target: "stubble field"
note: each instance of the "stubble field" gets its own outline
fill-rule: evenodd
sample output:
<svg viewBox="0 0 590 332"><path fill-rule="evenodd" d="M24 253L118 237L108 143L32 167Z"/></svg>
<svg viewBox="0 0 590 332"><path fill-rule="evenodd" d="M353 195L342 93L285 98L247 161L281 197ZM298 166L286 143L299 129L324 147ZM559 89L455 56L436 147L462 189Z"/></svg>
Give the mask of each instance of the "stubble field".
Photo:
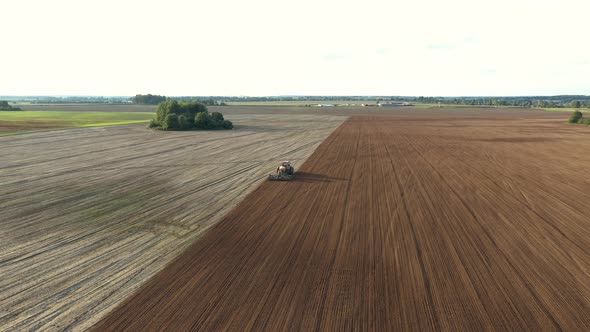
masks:
<svg viewBox="0 0 590 332"><path fill-rule="evenodd" d="M147 130L144 125L73 129L14 136L0 138L0 271L0 330L55 330L87 328L183 250L205 230L221 218L273 171L278 160L290 157L297 167L345 118L325 116L236 116L230 118L237 124L234 131L186 132L164 132Z"/></svg>

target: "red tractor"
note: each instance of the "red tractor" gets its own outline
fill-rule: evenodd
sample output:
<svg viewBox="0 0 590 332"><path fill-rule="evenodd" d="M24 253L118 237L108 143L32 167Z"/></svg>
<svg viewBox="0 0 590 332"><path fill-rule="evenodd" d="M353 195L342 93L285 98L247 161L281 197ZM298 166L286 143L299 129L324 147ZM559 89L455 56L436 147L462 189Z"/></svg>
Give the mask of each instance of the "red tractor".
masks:
<svg viewBox="0 0 590 332"><path fill-rule="evenodd" d="M289 161L282 161L280 165L278 166L276 170L276 174L270 174L268 178L268 179L272 181L289 181L293 179L294 177L294 168L290 163Z"/></svg>

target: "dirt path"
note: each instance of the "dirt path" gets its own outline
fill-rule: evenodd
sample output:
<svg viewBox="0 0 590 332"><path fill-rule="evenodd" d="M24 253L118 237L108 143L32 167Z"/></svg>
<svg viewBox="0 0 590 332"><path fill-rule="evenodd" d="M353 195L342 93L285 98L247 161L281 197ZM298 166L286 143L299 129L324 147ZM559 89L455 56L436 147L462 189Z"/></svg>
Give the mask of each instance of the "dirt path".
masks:
<svg viewBox="0 0 590 332"><path fill-rule="evenodd" d="M587 171L590 166L590 130L550 120L473 120L459 119L411 120L371 117L354 117L347 121L319 146L297 175L297 180L289 183L263 183L219 223L95 327L99 330L301 330L414 330L590 330L590 180Z"/></svg>
<svg viewBox="0 0 590 332"><path fill-rule="evenodd" d="M163 132L146 130L145 125L65 130L0 138L0 331L85 329L92 325L186 248L206 229L218 221L273 171L282 158L291 158L297 168L327 136L344 121L345 117L285 115L235 116L228 117L237 125L234 131L184 132Z"/></svg>

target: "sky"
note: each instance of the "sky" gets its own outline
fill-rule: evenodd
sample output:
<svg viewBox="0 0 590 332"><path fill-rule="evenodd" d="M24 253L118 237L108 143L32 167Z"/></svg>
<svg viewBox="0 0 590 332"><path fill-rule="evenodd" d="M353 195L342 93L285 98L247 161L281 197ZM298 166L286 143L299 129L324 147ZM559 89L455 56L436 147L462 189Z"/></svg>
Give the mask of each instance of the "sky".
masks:
<svg viewBox="0 0 590 332"><path fill-rule="evenodd" d="M175 96L229 95L234 96L321 95L470 96L590 94L590 57L589 26L590 0L506 0L484 1L473 0L355 1L199 0L138 1L134 0L4 0L0 5L2 16L0 34L0 95L131 95L148 93Z"/></svg>

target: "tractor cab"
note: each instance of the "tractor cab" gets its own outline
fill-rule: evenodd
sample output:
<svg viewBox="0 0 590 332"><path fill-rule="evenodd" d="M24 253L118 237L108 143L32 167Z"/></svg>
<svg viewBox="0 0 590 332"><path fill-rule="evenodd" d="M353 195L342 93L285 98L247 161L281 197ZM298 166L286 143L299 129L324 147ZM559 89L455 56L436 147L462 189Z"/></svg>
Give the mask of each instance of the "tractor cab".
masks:
<svg viewBox="0 0 590 332"><path fill-rule="evenodd" d="M281 161L280 165L278 166L276 170L276 174L270 174L268 178L269 180L276 181L289 181L293 179L294 175L294 168L290 163L290 161Z"/></svg>
<svg viewBox="0 0 590 332"><path fill-rule="evenodd" d="M280 165L279 168L284 167L287 174L292 175L294 173L294 169L290 163L289 161L282 161L281 163L281 167Z"/></svg>

